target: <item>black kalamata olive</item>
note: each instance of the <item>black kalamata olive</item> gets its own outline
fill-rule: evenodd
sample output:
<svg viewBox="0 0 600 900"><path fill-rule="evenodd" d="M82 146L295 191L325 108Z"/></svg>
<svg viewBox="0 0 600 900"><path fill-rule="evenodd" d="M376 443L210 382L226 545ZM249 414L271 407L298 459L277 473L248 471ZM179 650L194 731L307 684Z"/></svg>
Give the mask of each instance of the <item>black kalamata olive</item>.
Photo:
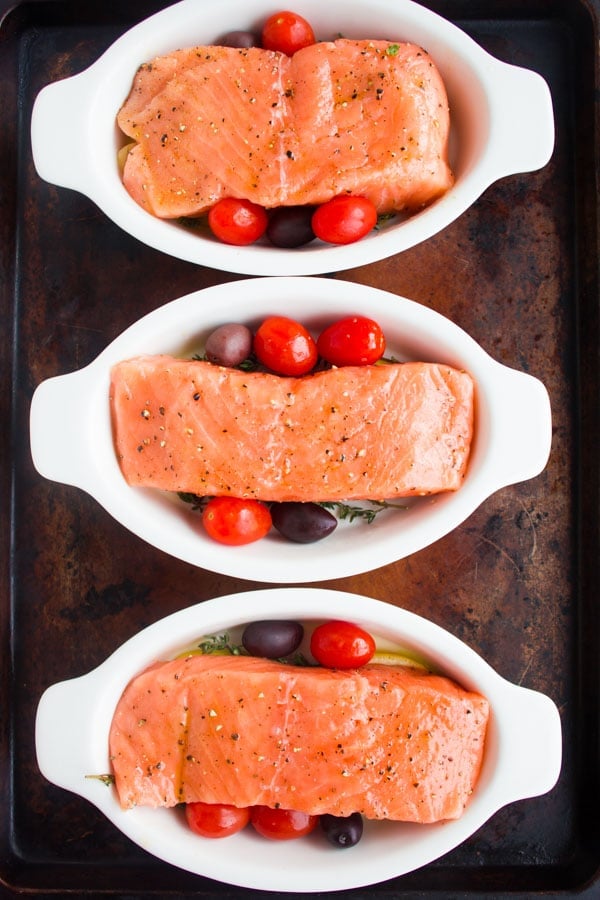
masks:
<svg viewBox="0 0 600 900"><path fill-rule="evenodd" d="M232 48L243 49L260 46L260 41L257 35L250 31L236 30L232 30L223 35L218 41L218 45Z"/></svg>
<svg viewBox="0 0 600 900"><path fill-rule="evenodd" d="M209 335L205 345L205 353L208 360L215 364L230 367L238 366L249 357L252 349L253 335L249 328L241 324L231 323L220 326Z"/></svg>
<svg viewBox="0 0 600 900"><path fill-rule="evenodd" d="M320 825L328 841L334 846L341 848L351 847L357 844L361 839L363 832L363 820L360 813L356 812L347 817L340 817L329 814L324 814L320 816Z"/></svg>
<svg viewBox="0 0 600 900"><path fill-rule="evenodd" d="M333 514L317 503L307 502L284 502L271 504L271 513L273 525L286 539L300 543L310 543L318 541L326 537L333 532L337 526L337 519Z"/></svg>
<svg viewBox="0 0 600 900"><path fill-rule="evenodd" d="M306 206L297 206L295 207L280 207L274 210L270 215L266 233L269 240L273 245L283 248L294 248L308 243L314 239L315 235L311 224L314 208Z"/></svg>
<svg viewBox="0 0 600 900"><path fill-rule="evenodd" d="M294 653L302 641L304 633L303 625L295 621L285 620L259 620L246 625L242 635L242 645L251 655L275 659L286 657Z"/></svg>

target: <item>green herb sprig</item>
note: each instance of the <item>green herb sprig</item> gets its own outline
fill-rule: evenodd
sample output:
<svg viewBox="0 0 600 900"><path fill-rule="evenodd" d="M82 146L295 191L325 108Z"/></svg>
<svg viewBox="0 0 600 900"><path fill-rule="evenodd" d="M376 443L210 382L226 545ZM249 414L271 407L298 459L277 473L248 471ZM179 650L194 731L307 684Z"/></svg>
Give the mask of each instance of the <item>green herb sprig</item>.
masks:
<svg viewBox="0 0 600 900"><path fill-rule="evenodd" d="M115 777L111 774L89 774L84 776L87 779L97 780L101 782L107 786L112 786L115 782Z"/></svg>
<svg viewBox="0 0 600 900"><path fill-rule="evenodd" d="M197 644L197 648L203 654L228 654L238 656L247 655L245 650L242 645L231 644L229 633L210 635L203 639Z"/></svg>
<svg viewBox="0 0 600 900"><path fill-rule="evenodd" d="M193 493L185 492L177 492L177 495L180 500L185 503L191 505L193 510L201 510L206 504L209 498L197 495Z"/></svg>
<svg viewBox="0 0 600 900"><path fill-rule="evenodd" d="M247 372L258 371L267 371L261 365L253 353L247 358L236 365L235 368L241 371ZM192 355L191 360L198 361L210 362L205 354L199 354L197 353Z"/></svg>
<svg viewBox="0 0 600 900"><path fill-rule="evenodd" d="M378 514L384 510L392 508L396 509L407 510L407 506L386 501L369 501L372 505L369 507L361 507L337 501L320 503L323 507L334 512L340 520L347 520L351 522L358 518L364 519L369 525L373 522Z"/></svg>
<svg viewBox="0 0 600 900"><path fill-rule="evenodd" d="M245 656L249 655L243 645L233 644L228 633L217 634L209 635L201 639L196 646L196 650L200 651L201 655L224 655ZM277 662L299 666L310 666L311 664L302 652L297 652L291 656L278 658Z"/></svg>

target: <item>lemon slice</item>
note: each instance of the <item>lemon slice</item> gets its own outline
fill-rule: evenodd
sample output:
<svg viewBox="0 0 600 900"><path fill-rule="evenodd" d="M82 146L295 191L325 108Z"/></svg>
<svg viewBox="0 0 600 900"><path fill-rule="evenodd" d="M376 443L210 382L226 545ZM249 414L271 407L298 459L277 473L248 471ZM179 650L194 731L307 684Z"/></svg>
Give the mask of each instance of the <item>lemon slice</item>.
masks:
<svg viewBox="0 0 600 900"><path fill-rule="evenodd" d="M127 157L130 151L136 146L136 142L130 142L123 146L119 149L117 155L117 160L120 173L123 171Z"/></svg>
<svg viewBox="0 0 600 900"><path fill-rule="evenodd" d="M223 656L229 656L236 655L230 649L226 648L211 649L207 651L200 648L192 648L179 653L174 657L175 659L186 658L192 656L200 655Z"/></svg>
<svg viewBox="0 0 600 900"><path fill-rule="evenodd" d="M370 662L379 664L410 667L417 670L426 672L430 671L429 667L423 662L415 658L404 653L400 653L386 650L376 650Z"/></svg>

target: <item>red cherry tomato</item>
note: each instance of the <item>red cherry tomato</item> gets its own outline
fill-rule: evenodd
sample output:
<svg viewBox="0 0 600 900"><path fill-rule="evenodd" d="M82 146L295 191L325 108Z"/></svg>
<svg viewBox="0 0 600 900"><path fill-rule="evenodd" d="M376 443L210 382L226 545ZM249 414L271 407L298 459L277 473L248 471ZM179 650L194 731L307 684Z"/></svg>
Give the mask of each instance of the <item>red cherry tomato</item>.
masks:
<svg viewBox="0 0 600 900"><path fill-rule="evenodd" d="M208 212L208 224L214 235L222 242L239 246L251 244L260 238L266 230L268 223L268 217L264 208L248 200L226 197L217 202Z"/></svg>
<svg viewBox="0 0 600 900"><path fill-rule="evenodd" d="M336 244L348 244L359 240L368 234L375 226L377 222L377 211L373 203L368 199L363 197L350 195L339 195L326 202L317 208L313 214L311 223L314 232L317 237L326 242Z"/></svg>
<svg viewBox="0 0 600 900"><path fill-rule="evenodd" d="M310 646L311 652L320 665L330 668L337 668L342 669L358 667L369 662L375 652L376 646L373 637L363 629L353 623L337 620L331 620L316 627L312 635Z"/></svg>
<svg viewBox="0 0 600 900"><path fill-rule="evenodd" d="M264 320L255 333L253 345L254 353L260 362L277 374L293 376L301 376L311 371L318 359L318 355L315 341L307 330L301 323L284 316L271 316Z"/></svg>
<svg viewBox="0 0 600 900"><path fill-rule="evenodd" d="M251 824L261 836L276 840L288 840L304 836L312 831L318 823L318 816L312 815L294 810L282 809L272 809L268 807L259 805L252 808L250 818Z"/></svg>
<svg viewBox="0 0 600 900"><path fill-rule="evenodd" d="M365 365L373 364L383 356L386 344L385 337L383 331L377 322L365 316L349 316L333 323L320 334L317 341L317 349L320 356L334 366Z"/></svg>
<svg viewBox="0 0 600 900"><path fill-rule="evenodd" d="M263 26L261 43L264 49L281 52L290 56L300 49L315 43L314 31L308 21L301 16L291 11L281 11L270 16Z"/></svg>
<svg viewBox="0 0 600 900"><path fill-rule="evenodd" d="M222 496L213 498L206 504L202 513L202 523L209 536L218 542L234 546L250 543L260 539L265 536L270 529L272 524L270 511L266 505L256 500Z"/></svg>
<svg viewBox="0 0 600 900"><path fill-rule="evenodd" d="M209 838L222 838L236 833L244 828L250 820L250 808L239 808L225 804L212 804L201 802L192 802L185 805L185 813L187 822L192 831L201 836Z"/></svg>

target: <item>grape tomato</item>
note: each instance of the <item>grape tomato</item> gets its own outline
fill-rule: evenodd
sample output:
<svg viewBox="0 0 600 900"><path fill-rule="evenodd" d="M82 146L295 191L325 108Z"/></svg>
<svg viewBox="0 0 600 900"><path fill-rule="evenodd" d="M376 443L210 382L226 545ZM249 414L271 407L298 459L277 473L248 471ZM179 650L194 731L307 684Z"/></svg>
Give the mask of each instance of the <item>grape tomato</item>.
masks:
<svg viewBox="0 0 600 900"><path fill-rule="evenodd" d="M383 331L377 322L365 316L354 315L342 318L328 326L319 336L317 340L317 349L320 356L325 360L335 366L362 365L371 365L378 361L385 353L386 341Z"/></svg>
<svg viewBox="0 0 600 900"><path fill-rule="evenodd" d="M281 52L289 56L301 49L315 43L315 35L312 27L308 21L297 13L288 10L278 12L270 16L264 24L262 31L262 45L264 49Z"/></svg>
<svg viewBox="0 0 600 900"><path fill-rule="evenodd" d="M202 512L202 523L208 535L218 542L232 546L238 546L250 543L260 539L266 535L270 529L272 524L271 516L268 506L257 500L223 496L215 497L208 501Z"/></svg>
<svg viewBox="0 0 600 900"><path fill-rule="evenodd" d="M254 243L265 233L268 223L268 217L264 208L248 200L227 197L218 201L208 212L208 225L215 236L224 243L239 246L244 246Z"/></svg>
<svg viewBox="0 0 600 900"><path fill-rule="evenodd" d="M301 837L313 831L319 821L319 817L294 810L280 808L274 809L260 805L252 808L250 818L251 824L261 836L275 840L288 840Z"/></svg>
<svg viewBox="0 0 600 900"><path fill-rule="evenodd" d="M377 211L375 206L368 198L351 195L339 195L324 203L315 210L312 219L312 227L317 237L326 243L341 244L348 244L359 240L367 235L375 226L377 222Z"/></svg>
<svg viewBox="0 0 600 900"><path fill-rule="evenodd" d="M236 833L244 828L250 820L250 808L239 808L231 805L217 803L213 804L201 802L192 802L185 805L185 814L188 825L194 833L206 838L223 838Z"/></svg>
<svg viewBox="0 0 600 900"><path fill-rule="evenodd" d="M290 318L282 316L271 316L264 320L255 333L253 347L255 355L260 362L277 374L292 376L306 375L316 364L318 357L316 344L312 336L302 324Z"/></svg>
<svg viewBox="0 0 600 900"><path fill-rule="evenodd" d="M375 652L376 646L374 638L366 631L353 623L340 620L331 620L317 626L313 632L310 643L310 651L319 664L328 668L338 668L342 669L359 667L369 662Z"/></svg>

